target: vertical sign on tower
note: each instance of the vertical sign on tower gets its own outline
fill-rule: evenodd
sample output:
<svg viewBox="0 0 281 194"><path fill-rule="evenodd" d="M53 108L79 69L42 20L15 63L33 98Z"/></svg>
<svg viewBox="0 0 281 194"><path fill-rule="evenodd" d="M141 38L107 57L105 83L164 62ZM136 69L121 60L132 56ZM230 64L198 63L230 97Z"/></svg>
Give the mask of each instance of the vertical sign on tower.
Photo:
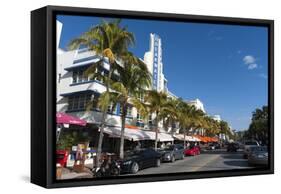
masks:
<svg viewBox="0 0 281 194"><path fill-rule="evenodd" d="M159 65L158 60L159 62L158 58L159 50L159 39L158 35L154 34L154 38L153 42L154 40L153 57L153 89L157 90L158 92L158 71Z"/></svg>

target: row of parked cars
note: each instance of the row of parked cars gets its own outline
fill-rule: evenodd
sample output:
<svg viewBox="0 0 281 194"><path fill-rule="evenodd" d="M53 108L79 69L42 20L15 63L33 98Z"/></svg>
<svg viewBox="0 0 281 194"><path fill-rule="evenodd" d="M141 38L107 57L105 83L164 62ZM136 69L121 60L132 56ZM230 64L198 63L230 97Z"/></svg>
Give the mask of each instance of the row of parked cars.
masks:
<svg viewBox="0 0 281 194"><path fill-rule="evenodd" d="M139 170L150 167L159 167L162 162L174 162L177 160L182 160L186 156L192 156L199 155L201 151L200 146L191 146L185 150L182 144L175 144L167 147L163 149L156 150L152 149L146 149L131 151L126 154L125 159L121 163L121 172L125 173L129 173L136 174ZM235 142L229 143L226 146L228 152L237 152L238 149L244 149L244 157L248 158L248 162L250 166L264 165L268 165L268 154L267 147L259 145L258 142L249 142L244 143L243 145ZM213 143L208 146L208 149L212 150L221 148L220 144Z"/></svg>
<svg viewBox="0 0 281 194"><path fill-rule="evenodd" d="M155 149L144 149L131 151L126 153L125 158L121 163L120 166L122 174L123 173L130 173L134 174L138 172L140 170L145 168L154 167L158 167L160 166L162 162L175 162L176 160L180 160L184 159L185 156L192 156L199 155L200 153L200 147L198 146L190 146L189 148L185 149L184 149L183 145L179 144L173 144L175 145L170 145L167 147L163 149L153 150Z"/></svg>

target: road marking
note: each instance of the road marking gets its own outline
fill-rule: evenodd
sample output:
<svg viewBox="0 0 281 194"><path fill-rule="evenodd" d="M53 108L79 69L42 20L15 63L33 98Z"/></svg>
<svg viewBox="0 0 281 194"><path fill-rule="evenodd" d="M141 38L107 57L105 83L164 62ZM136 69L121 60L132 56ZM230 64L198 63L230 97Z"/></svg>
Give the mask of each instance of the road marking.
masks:
<svg viewBox="0 0 281 194"><path fill-rule="evenodd" d="M214 156L205 162L201 163L196 167L192 167L192 169L191 167L192 171L197 171L202 168L206 166L207 164L212 162L219 158L221 156L219 155L214 155Z"/></svg>

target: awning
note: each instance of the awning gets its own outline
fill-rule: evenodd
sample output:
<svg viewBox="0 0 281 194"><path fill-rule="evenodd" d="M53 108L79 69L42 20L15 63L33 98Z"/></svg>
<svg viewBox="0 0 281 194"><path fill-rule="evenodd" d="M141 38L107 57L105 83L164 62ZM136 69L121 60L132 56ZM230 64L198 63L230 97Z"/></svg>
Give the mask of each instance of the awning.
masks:
<svg viewBox="0 0 281 194"><path fill-rule="evenodd" d="M199 141L206 143L213 142L217 142L218 140L218 138L214 137L209 137L205 136L195 135L196 136L193 136L197 138L201 140Z"/></svg>
<svg viewBox="0 0 281 194"><path fill-rule="evenodd" d="M176 134L175 133L174 138L178 140L184 141L185 138L185 141L191 141L194 142L199 141L201 140L193 136L185 136L185 137L184 139L184 134Z"/></svg>
<svg viewBox="0 0 281 194"><path fill-rule="evenodd" d="M86 121L70 115L63 113L56 113L56 123L59 124L70 124L82 126L86 126L87 122Z"/></svg>
<svg viewBox="0 0 281 194"><path fill-rule="evenodd" d="M160 133L162 132L158 133L158 138L160 142L174 141L174 137L173 139L172 135L165 133ZM155 132L152 132L154 135L155 137Z"/></svg>
<svg viewBox="0 0 281 194"><path fill-rule="evenodd" d="M155 132L151 131L145 131L138 128L133 128L128 126L125 128L124 137L125 139L133 141L148 140L155 140ZM121 136L121 127L107 127L104 129L104 133L108 134L111 137L116 138L120 138ZM172 136L170 134L164 133L158 133L158 140L161 142L169 141L173 141L174 140Z"/></svg>

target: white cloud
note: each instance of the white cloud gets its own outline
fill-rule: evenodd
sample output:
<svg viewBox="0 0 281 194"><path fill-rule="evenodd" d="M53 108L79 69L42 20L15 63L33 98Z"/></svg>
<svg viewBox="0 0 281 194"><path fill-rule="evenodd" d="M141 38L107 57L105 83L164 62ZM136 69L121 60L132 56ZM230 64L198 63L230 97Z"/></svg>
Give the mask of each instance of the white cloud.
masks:
<svg viewBox="0 0 281 194"><path fill-rule="evenodd" d="M248 65L254 63L255 63L256 59L252 56L250 55L248 55L243 58L244 63Z"/></svg>
<svg viewBox="0 0 281 194"><path fill-rule="evenodd" d="M254 56L250 55L246 55L245 57L244 55L243 61L245 65L247 65L249 70L252 70L257 68L258 66L257 62L256 64L255 61L256 63L256 58Z"/></svg>
<svg viewBox="0 0 281 194"><path fill-rule="evenodd" d="M251 70L257 68L259 66L255 63L250 64L248 65L248 69Z"/></svg>
<svg viewBox="0 0 281 194"><path fill-rule="evenodd" d="M262 73L260 73L259 76L260 78L267 79L268 77L266 74Z"/></svg>

